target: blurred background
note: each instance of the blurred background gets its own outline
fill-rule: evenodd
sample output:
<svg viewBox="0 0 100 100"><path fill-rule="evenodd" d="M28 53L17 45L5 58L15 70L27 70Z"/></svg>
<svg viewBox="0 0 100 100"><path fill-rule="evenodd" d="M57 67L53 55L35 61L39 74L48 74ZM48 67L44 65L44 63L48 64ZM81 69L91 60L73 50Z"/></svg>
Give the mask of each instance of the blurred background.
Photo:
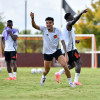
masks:
<svg viewBox="0 0 100 100"><path fill-rule="evenodd" d="M14 0L8 0L10 1L4 0L0 0L0 33L1 35L6 25L6 21L10 19L13 20L13 27L19 30L21 36L23 34L22 39L19 35L18 46L18 61L17 59L18 66L39 66L43 66L42 46L42 34L41 32L34 29L31 24L30 12L34 12L35 16L35 21L37 25L41 25L45 26L45 18L49 16L54 18L55 27L60 28L60 29L66 25L64 18L65 13L67 13L67 11L71 11L71 14L72 12L74 16L76 16L83 10L87 8L88 8L88 13L83 15L78 22L74 25L75 33L77 35L84 34L82 35L91 34L95 36L91 37L93 36L86 36L87 38L75 38L80 40L80 44L76 44L77 48L81 55L83 63L83 67L91 67L97 66L95 67L100 67L99 59L100 57L99 53L100 49L100 0L55 0L20 0L22 1ZM1 51L0 55L1 53L3 57L3 48L0 46L2 50ZM24 62L26 62L29 64L24 64ZM30 35L28 38L27 35ZM85 37L84 36L80 36L83 37ZM38 61L39 58L40 61ZM36 35L35 37L33 36ZM34 61L34 65L33 63ZM85 66L84 64L85 62ZM95 64L96 62L96 66Z"/></svg>

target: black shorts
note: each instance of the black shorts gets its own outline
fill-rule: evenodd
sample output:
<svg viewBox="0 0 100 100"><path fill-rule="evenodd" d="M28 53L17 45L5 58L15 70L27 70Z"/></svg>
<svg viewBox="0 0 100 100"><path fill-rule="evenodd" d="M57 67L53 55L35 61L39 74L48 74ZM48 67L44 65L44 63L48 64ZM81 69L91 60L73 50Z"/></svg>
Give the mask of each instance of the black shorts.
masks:
<svg viewBox="0 0 100 100"><path fill-rule="evenodd" d="M15 51L5 51L4 54L6 62L7 61L16 60L17 58L17 52Z"/></svg>
<svg viewBox="0 0 100 100"><path fill-rule="evenodd" d="M71 66L72 63L80 58L80 55L76 49L68 52L67 51L69 59L68 65L69 63Z"/></svg>
<svg viewBox="0 0 100 100"><path fill-rule="evenodd" d="M52 61L53 57L55 57L57 61L59 59L57 58L61 55L62 55L61 49L58 49L55 53L51 54L44 54L44 60L48 61Z"/></svg>

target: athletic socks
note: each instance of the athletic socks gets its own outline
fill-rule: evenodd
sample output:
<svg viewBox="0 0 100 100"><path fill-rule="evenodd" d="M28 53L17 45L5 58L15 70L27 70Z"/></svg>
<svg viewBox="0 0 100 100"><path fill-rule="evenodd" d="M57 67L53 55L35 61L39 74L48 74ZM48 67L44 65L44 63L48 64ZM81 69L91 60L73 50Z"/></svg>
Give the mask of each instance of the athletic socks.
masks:
<svg viewBox="0 0 100 100"><path fill-rule="evenodd" d="M58 75L65 74L65 70L63 69L61 69L58 73L60 74ZM72 85L72 81L71 78L67 78L70 85L71 83Z"/></svg>
<svg viewBox="0 0 100 100"><path fill-rule="evenodd" d="M72 85L72 81L71 78L67 78L70 85L71 83Z"/></svg>
<svg viewBox="0 0 100 100"><path fill-rule="evenodd" d="M16 77L16 72L13 72L13 77Z"/></svg>
<svg viewBox="0 0 100 100"><path fill-rule="evenodd" d="M13 77L12 73L9 73L9 77L13 78Z"/></svg>
<svg viewBox="0 0 100 100"><path fill-rule="evenodd" d="M11 78L16 77L16 72L13 72L13 74L11 73L9 73L9 77L13 77Z"/></svg>
<svg viewBox="0 0 100 100"><path fill-rule="evenodd" d="M78 82L78 80L80 73L75 73L75 75L74 82Z"/></svg>
<svg viewBox="0 0 100 100"><path fill-rule="evenodd" d="M42 78L46 78L46 76L42 75Z"/></svg>
<svg viewBox="0 0 100 100"><path fill-rule="evenodd" d="M63 69L61 69L58 73L60 74L58 75L65 74L65 70Z"/></svg>

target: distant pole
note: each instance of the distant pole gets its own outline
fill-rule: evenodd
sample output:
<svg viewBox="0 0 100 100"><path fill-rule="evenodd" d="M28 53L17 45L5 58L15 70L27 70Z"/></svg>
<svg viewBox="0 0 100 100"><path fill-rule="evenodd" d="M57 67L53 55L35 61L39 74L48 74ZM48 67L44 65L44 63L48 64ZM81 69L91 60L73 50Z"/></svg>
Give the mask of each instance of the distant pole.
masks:
<svg viewBox="0 0 100 100"><path fill-rule="evenodd" d="M63 1L61 0L60 12L60 28L62 28L62 6L63 2L62 4Z"/></svg>
<svg viewBox="0 0 100 100"><path fill-rule="evenodd" d="M25 0L25 36L27 33L27 0ZM25 40L25 53L27 53L27 40Z"/></svg>
<svg viewBox="0 0 100 100"><path fill-rule="evenodd" d="M27 34L27 0L25 0L25 34Z"/></svg>

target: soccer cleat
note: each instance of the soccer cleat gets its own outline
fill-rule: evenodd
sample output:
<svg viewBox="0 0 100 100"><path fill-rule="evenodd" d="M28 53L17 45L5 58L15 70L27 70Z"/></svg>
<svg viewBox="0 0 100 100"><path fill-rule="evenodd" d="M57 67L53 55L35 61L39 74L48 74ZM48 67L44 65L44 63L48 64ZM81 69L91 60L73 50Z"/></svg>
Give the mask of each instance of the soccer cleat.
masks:
<svg viewBox="0 0 100 100"><path fill-rule="evenodd" d="M13 77L13 80L16 80L16 77Z"/></svg>
<svg viewBox="0 0 100 100"><path fill-rule="evenodd" d="M59 83L60 77L60 75L57 71L55 74L56 82Z"/></svg>
<svg viewBox="0 0 100 100"><path fill-rule="evenodd" d="M73 82L73 84L78 85L84 85L82 83L78 82Z"/></svg>
<svg viewBox="0 0 100 100"><path fill-rule="evenodd" d="M14 78L10 77L5 80L14 80L12 79Z"/></svg>
<svg viewBox="0 0 100 100"><path fill-rule="evenodd" d="M40 86L43 86L46 79L47 78L41 78L40 84L42 85Z"/></svg>
<svg viewBox="0 0 100 100"><path fill-rule="evenodd" d="M75 87L77 86L72 83L70 83L69 86L71 87Z"/></svg>

